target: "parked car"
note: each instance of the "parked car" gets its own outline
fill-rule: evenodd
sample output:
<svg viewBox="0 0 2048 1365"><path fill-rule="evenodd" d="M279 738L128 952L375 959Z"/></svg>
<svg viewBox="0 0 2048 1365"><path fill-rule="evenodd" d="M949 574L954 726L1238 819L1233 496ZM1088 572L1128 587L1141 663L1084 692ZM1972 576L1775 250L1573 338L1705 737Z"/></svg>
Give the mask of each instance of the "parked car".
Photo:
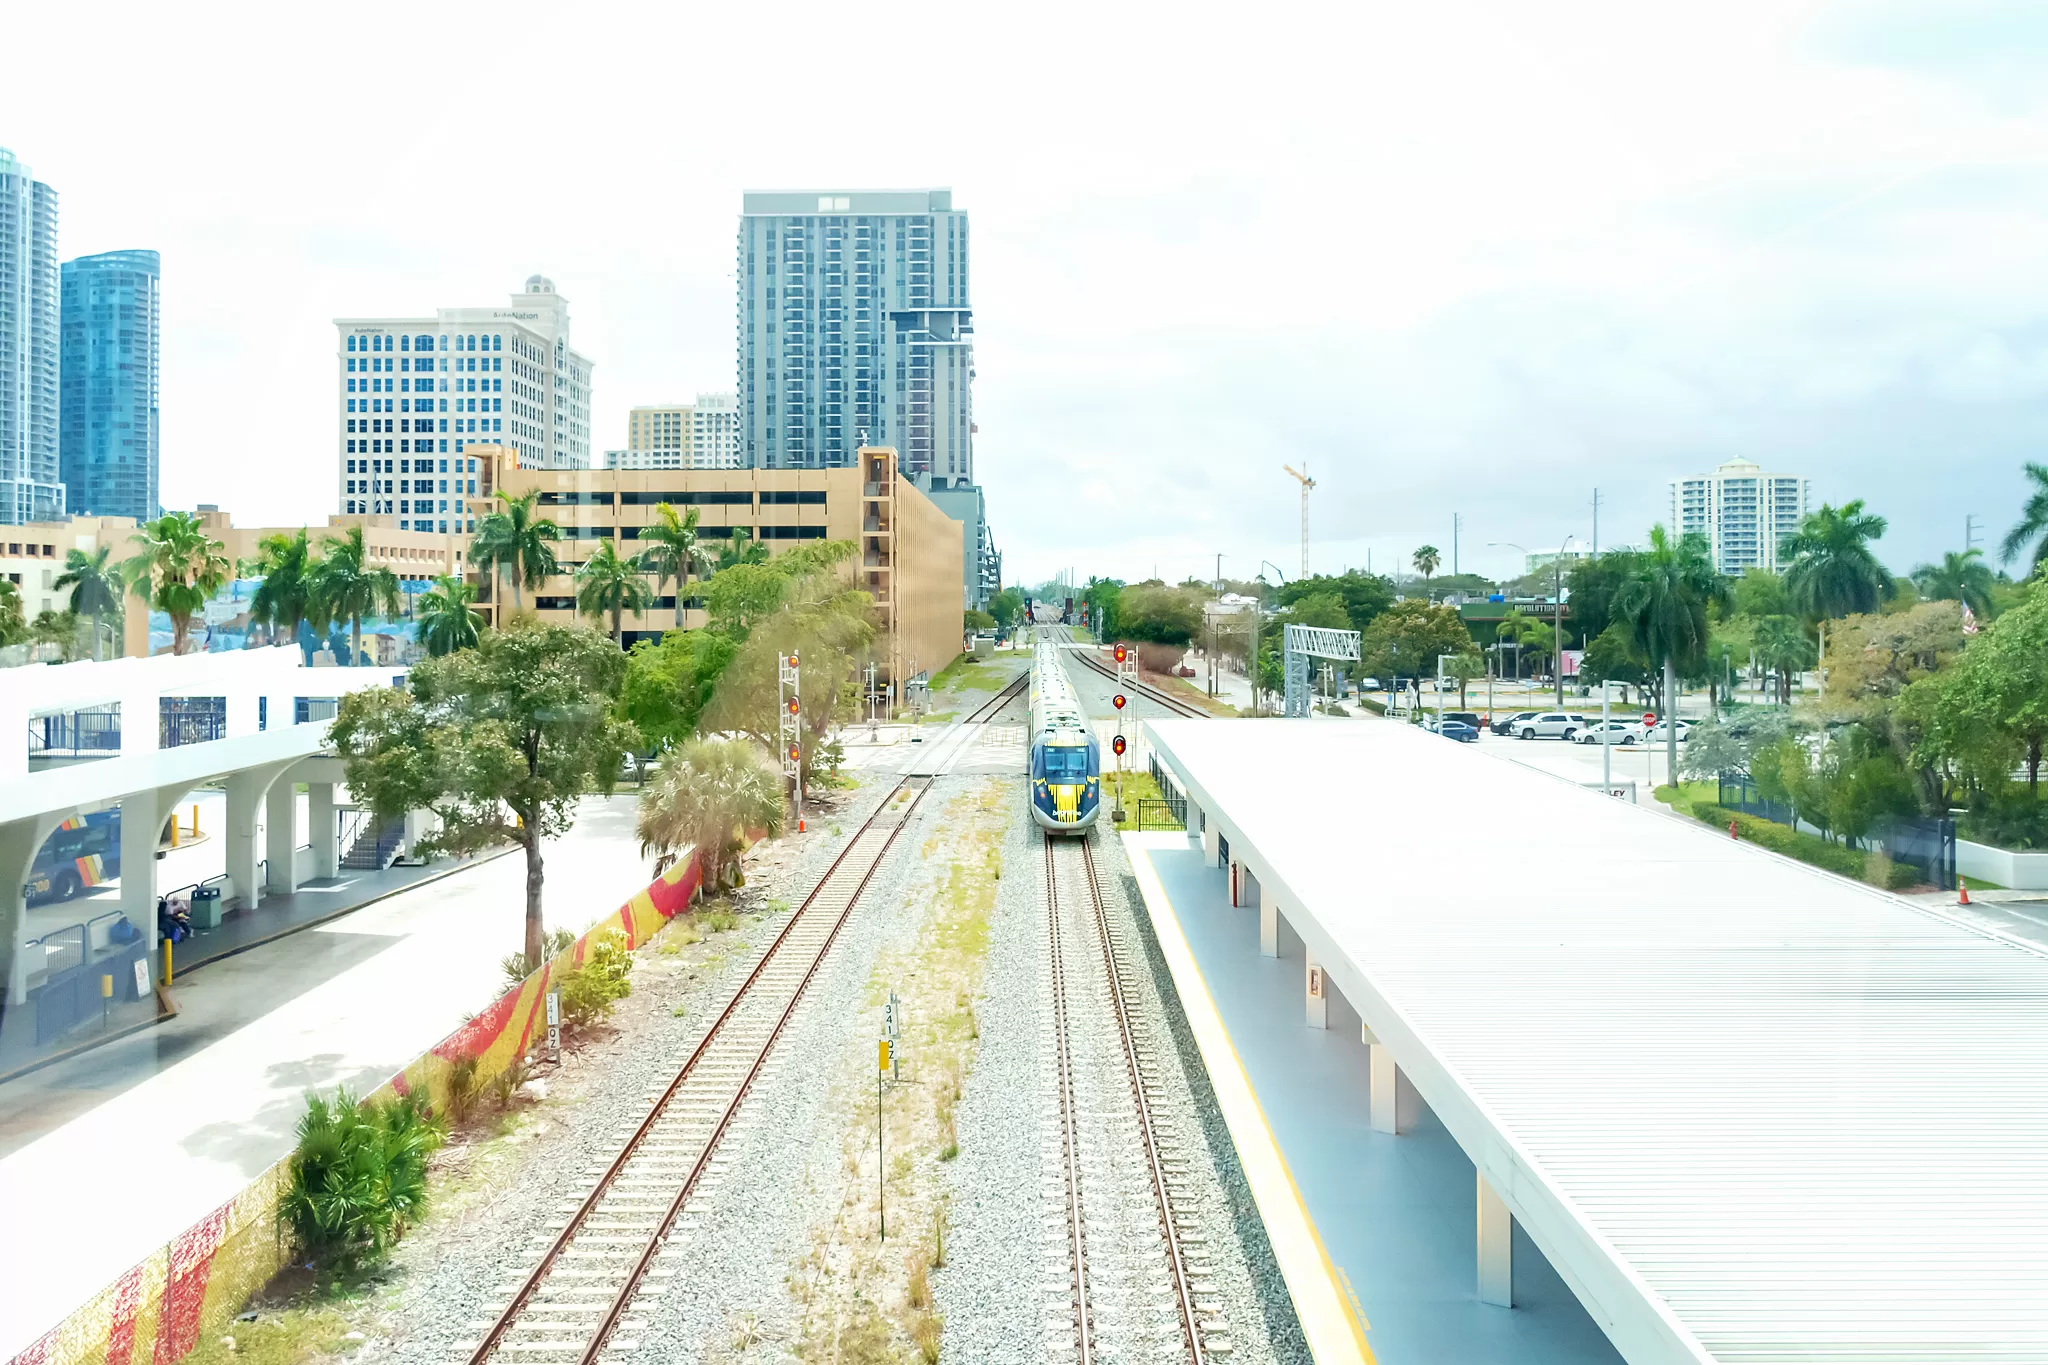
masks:
<svg viewBox="0 0 2048 1365"><path fill-rule="evenodd" d="M1667 723L1661 722L1655 726L1643 731L1641 726L1636 727L1642 732L1644 741L1651 744L1662 744L1668 742ZM1692 723L1681 720L1677 722L1677 738L1680 743L1686 742L1693 727Z"/></svg>
<svg viewBox="0 0 2048 1365"><path fill-rule="evenodd" d="M1510 732L1518 739L1531 740L1538 738L1558 738L1570 741L1590 723L1584 715L1576 713L1544 712L1527 719L1517 721Z"/></svg>
<svg viewBox="0 0 2048 1365"><path fill-rule="evenodd" d="M1470 743L1477 741L1479 731L1476 727L1459 720L1447 718L1440 723L1434 720L1427 722L1422 728L1433 733L1437 733L1460 742Z"/></svg>
<svg viewBox="0 0 2048 1365"><path fill-rule="evenodd" d="M1523 711L1496 716L1490 727L1495 735L1513 735L1515 724L1525 721L1532 720L1542 713L1535 711Z"/></svg>
<svg viewBox="0 0 2048 1365"><path fill-rule="evenodd" d="M1588 745L1600 743L1615 745L1633 746L1639 742L1642 731L1640 722L1632 721L1610 720L1606 722L1594 721L1576 736L1575 742Z"/></svg>
<svg viewBox="0 0 2048 1365"><path fill-rule="evenodd" d="M1444 713L1442 718L1447 721L1461 723L1471 728L1476 732L1483 728L1484 723L1478 713L1469 711L1451 711Z"/></svg>

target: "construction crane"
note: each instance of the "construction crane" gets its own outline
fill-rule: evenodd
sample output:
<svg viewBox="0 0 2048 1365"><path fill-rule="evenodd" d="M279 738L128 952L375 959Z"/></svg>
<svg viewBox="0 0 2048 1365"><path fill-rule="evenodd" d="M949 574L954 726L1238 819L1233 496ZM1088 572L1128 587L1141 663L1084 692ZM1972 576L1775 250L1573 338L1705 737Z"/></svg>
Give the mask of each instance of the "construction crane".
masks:
<svg viewBox="0 0 2048 1365"><path fill-rule="evenodd" d="M1283 469L1301 484L1301 577L1305 579L1309 576L1309 550L1308 519L1309 491L1316 486L1316 481L1303 472L1295 470L1292 466L1283 465Z"/></svg>

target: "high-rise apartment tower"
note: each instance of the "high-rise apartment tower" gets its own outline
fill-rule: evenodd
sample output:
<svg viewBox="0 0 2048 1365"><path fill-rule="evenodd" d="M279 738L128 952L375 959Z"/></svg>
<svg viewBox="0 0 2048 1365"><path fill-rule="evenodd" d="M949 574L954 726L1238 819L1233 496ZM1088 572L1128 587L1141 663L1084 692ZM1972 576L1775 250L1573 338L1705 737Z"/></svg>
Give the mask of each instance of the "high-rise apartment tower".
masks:
<svg viewBox="0 0 2048 1365"><path fill-rule="evenodd" d="M752 468L812 468L850 465L862 444L898 448L902 473L926 487L973 481L972 330L967 214L952 208L950 190L747 193L739 225L737 256L740 456Z"/></svg>
<svg viewBox="0 0 2048 1365"><path fill-rule="evenodd" d="M568 305L549 279L536 275L503 307L442 309L432 318L338 319L338 505L342 512L397 516L400 529L466 532L463 493L476 472L466 446L485 443L510 447L525 469L584 469L590 465L590 398L592 362L569 347Z"/></svg>
<svg viewBox="0 0 2048 1365"><path fill-rule="evenodd" d="M61 374L60 469L71 513L131 517L141 522L159 514L159 254L152 250L122 250L67 260L61 270Z"/></svg>
<svg viewBox="0 0 2048 1365"><path fill-rule="evenodd" d="M629 411L626 449L609 452L609 466L621 469L733 469L746 467L740 457L736 418L736 404L732 394L698 394L695 403L635 407Z"/></svg>
<svg viewBox="0 0 2048 1365"><path fill-rule="evenodd" d="M1772 571L1780 570L1780 553L1784 540L1796 532L1808 509L1809 481L1795 476L1769 473L1750 460L1735 458L1705 474L1670 481L1670 525L1675 535L1697 532L1708 536L1714 567L1723 574L1736 575L1751 567Z"/></svg>
<svg viewBox="0 0 2048 1365"><path fill-rule="evenodd" d="M66 510L59 458L60 270L57 252L58 196L53 187L38 181L6 148L0 148L0 525L58 519Z"/></svg>

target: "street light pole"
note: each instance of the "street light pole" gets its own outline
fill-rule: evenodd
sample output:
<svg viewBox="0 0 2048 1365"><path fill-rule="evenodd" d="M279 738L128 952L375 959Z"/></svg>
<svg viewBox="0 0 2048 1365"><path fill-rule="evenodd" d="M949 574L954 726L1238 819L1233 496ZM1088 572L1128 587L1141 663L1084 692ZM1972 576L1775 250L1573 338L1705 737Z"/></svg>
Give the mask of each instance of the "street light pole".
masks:
<svg viewBox="0 0 2048 1365"><path fill-rule="evenodd" d="M1445 660L1456 656L1449 654L1438 654L1437 659L1438 672L1436 678L1436 686L1438 698L1439 728L1437 733L1442 734L1445 718L1444 687L1444 676L1443 669Z"/></svg>
<svg viewBox="0 0 2048 1365"><path fill-rule="evenodd" d="M1566 548L1571 544L1575 536L1568 536L1560 546L1554 566L1556 571L1553 605L1553 623L1555 638L1556 704L1560 711L1564 704L1562 655L1564 648L1564 605L1562 597L1562 565Z"/></svg>

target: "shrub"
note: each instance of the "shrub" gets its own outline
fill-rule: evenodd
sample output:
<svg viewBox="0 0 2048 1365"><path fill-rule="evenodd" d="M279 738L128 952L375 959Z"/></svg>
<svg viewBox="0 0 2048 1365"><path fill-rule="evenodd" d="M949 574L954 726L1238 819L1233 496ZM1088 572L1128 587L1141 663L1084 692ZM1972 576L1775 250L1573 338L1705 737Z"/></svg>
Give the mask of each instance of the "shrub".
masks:
<svg viewBox="0 0 2048 1365"><path fill-rule="evenodd" d="M379 1103L360 1103L343 1087L329 1100L309 1094L291 1163L291 1181L280 1202L279 1217L313 1264L349 1273L381 1260L424 1209L427 1195L426 1172L428 1158L444 1139L445 1129L417 1097L408 1095Z"/></svg>
<svg viewBox="0 0 2048 1365"><path fill-rule="evenodd" d="M561 973L556 980L563 1022L571 1027L581 1027L608 1016L617 1000L631 994L630 974L632 956L617 933L606 933L590 941L583 961Z"/></svg>
<svg viewBox="0 0 2048 1365"><path fill-rule="evenodd" d="M1868 881L1871 868L1870 855L1761 818L1703 802L1692 807L1693 814L1704 823L1725 831L1732 820L1742 839L1853 880ZM1885 860L1889 865L1883 885L1894 890L1917 884L1920 874L1909 864L1898 864Z"/></svg>
<svg viewBox="0 0 2048 1365"><path fill-rule="evenodd" d="M474 1111L483 1089L478 1073L479 1059L474 1053L463 1053L450 1062L446 1082L448 1115L452 1123L459 1125L465 1123Z"/></svg>

